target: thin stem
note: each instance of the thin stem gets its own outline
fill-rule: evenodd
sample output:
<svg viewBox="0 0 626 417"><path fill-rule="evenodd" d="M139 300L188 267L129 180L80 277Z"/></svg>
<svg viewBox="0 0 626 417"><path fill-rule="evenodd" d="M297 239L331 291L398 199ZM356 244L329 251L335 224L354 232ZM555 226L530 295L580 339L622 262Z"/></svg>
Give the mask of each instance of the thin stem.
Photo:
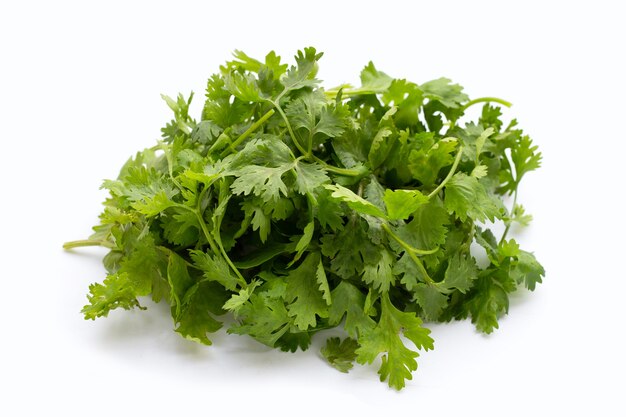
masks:
<svg viewBox="0 0 626 417"><path fill-rule="evenodd" d="M418 249L410 245L403 240L393 232L387 223L382 223L382 228L399 244L408 252L411 252L420 255L427 255L432 254L438 251L438 248L427 250Z"/></svg>
<svg viewBox="0 0 626 417"><path fill-rule="evenodd" d="M437 285L434 281L428 274L423 264L416 254L418 253L423 254L427 254L434 253L437 249L432 250L428 251L423 251L415 248L409 245L396 235L391 230L387 224L383 222L382 226L385 231L403 248L410 257L424 278L427 283L433 285Z"/></svg>
<svg viewBox="0 0 626 417"><path fill-rule="evenodd" d="M392 232L388 225L383 222L382 226L385 231L402 247L411 258L424 278L426 282L432 285L437 285L434 281L428 274L420 259L419 259L414 251L417 250L405 242Z"/></svg>
<svg viewBox="0 0 626 417"><path fill-rule="evenodd" d="M461 108L462 111L464 111L468 108L475 104L486 102L493 102L498 103L507 107L511 107L512 104L510 102L494 97L481 97L483 98L479 98L471 100L463 106Z"/></svg>
<svg viewBox="0 0 626 417"><path fill-rule="evenodd" d="M86 239L84 240L79 240L67 242L63 244L63 249L69 250L80 247L99 246L105 247L111 249L115 248L111 243L105 240L96 240Z"/></svg>
<svg viewBox="0 0 626 417"><path fill-rule="evenodd" d="M201 193L197 203L197 208L195 209L180 203L176 203L174 207L176 207L190 211L195 214L205 237L206 238L210 248L213 253L218 256L222 256L221 255L215 241L210 233L201 213L200 209L201 199L200 197L203 197L204 191L209 187L205 187Z"/></svg>
<svg viewBox="0 0 626 417"><path fill-rule="evenodd" d="M380 93L372 90L359 88L347 89L344 88L342 91L342 99L351 97L359 95L367 95L378 94ZM336 98L337 95L342 87L335 88L325 91L324 93L327 98Z"/></svg>
<svg viewBox="0 0 626 417"><path fill-rule="evenodd" d="M163 142L159 141L159 145L160 149L164 151L164 154L168 163L168 172L170 177L172 181L176 186L178 188L182 190L182 186L181 185L175 178L173 174L173 164L172 155L169 151L167 147Z"/></svg>
<svg viewBox="0 0 626 417"><path fill-rule="evenodd" d="M328 164L319 158L314 155L311 155L315 162L317 162L323 166L326 170L340 175L347 176L359 176L363 174L363 172L358 170L343 168L336 167L332 165Z"/></svg>
<svg viewBox="0 0 626 417"><path fill-rule="evenodd" d="M236 147L238 146L256 130L264 123L273 115L275 114L275 109L271 109L266 113L254 123L243 133L233 142L221 153L220 158L223 158L228 155L229 152L236 152Z"/></svg>
<svg viewBox="0 0 626 417"><path fill-rule="evenodd" d="M428 196L429 199L438 194L441 190L451 178L454 174L459 164L462 154L463 148L462 145L459 149L453 164L448 174L435 190L432 191Z"/></svg>
<svg viewBox="0 0 626 417"><path fill-rule="evenodd" d="M209 188L209 186L205 186L202 191L201 191L196 204L196 209L193 211L197 217L202 230L213 252L218 256L222 256L222 257L237 276L242 288L247 288L247 283L239 271L227 255L221 243L221 239L215 240L208 229L208 227L202 215L201 205L205 194Z"/></svg>
<svg viewBox="0 0 626 417"><path fill-rule="evenodd" d="M465 248L465 250L469 251L474 238L475 229L475 225L472 221L471 225L467 240L462 244L460 248Z"/></svg>
<svg viewBox="0 0 626 417"><path fill-rule="evenodd" d="M243 289L246 288L247 284L245 280L241 274L226 254L223 248L217 245L215 241L211 235L207 225L202 216L200 212L194 211L196 214L202 230L211 248L215 255L220 256L226 261L229 266L237 276Z"/></svg>
<svg viewBox="0 0 626 417"><path fill-rule="evenodd" d="M500 240L499 241L499 245L503 243L508 233L512 223L514 222L510 221L506 224L506 225L505 229ZM514 192L514 197L513 201L512 210L511 211L515 210L517 199L518 194L517 189Z"/></svg>
<svg viewBox="0 0 626 417"><path fill-rule="evenodd" d="M272 103L281 116L285 122L293 141L296 146L303 156L304 155L308 160L311 155L307 153L307 151L302 147L297 139L288 119L286 115L278 103L278 101L272 101Z"/></svg>

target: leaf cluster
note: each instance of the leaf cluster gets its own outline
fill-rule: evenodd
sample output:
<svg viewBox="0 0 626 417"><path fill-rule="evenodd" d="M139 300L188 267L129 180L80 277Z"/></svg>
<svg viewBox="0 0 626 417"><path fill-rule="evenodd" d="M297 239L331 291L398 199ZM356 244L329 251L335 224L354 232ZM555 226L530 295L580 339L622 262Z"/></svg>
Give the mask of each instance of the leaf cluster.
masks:
<svg viewBox="0 0 626 417"><path fill-rule="evenodd" d="M162 139L153 147L137 153L122 168L117 179L103 182L110 194L91 238L66 244L66 248L97 244L110 250L103 260L108 274L102 283L91 284L84 314L87 319L107 316L113 308L144 308L138 300L147 296L170 305L175 331L188 339L211 345L210 334L222 328L225 313L235 317L227 332L252 337L266 345L288 351L308 348L315 332L339 326L345 330L346 339L330 338L321 352L331 365L346 373L356 363L370 364L381 357L380 379L399 390L417 368L418 351L433 349L433 340L423 322L470 319L479 331L489 334L498 327L498 318L508 312L510 294L523 286L533 291L545 272L533 255L506 236L512 223L528 224L530 217L517 202L517 190L523 176L540 166L542 155L514 121L504 124L500 108L508 103L495 98L469 99L460 86L443 77L421 84L387 76L370 62L360 74L361 85L325 90L316 76L321 53L310 47L298 52L293 65L285 64L273 51L260 61L239 51L207 83L205 101L199 121L190 116L189 107L193 96L163 97L174 116L162 130ZM479 120L463 121L467 108L482 103ZM497 240L488 225L502 221L505 233ZM512 194L514 205L508 210L503 200ZM479 264L476 258L482 250L486 262Z"/></svg>

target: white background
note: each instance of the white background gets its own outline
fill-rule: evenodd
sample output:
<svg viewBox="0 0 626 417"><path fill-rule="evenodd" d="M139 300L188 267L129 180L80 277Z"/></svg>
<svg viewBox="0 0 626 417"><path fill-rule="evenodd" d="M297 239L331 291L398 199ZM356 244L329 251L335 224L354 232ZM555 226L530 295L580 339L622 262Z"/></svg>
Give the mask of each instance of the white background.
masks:
<svg viewBox="0 0 626 417"><path fill-rule="evenodd" d="M1 415L222 415L226 414L335 415L340 411L363 415L603 415L625 415L624 270L624 187L626 67L623 61L626 32L620 2L437 2L433 1L275 2L266 0L253 2L98 2L40 1L1 2L0 11L0 235L2 340L0 344ZM153 145L170 113L158 95L197 92L197 115L207 77L238 48L260 58L272 48L289 60L296 50L310 44L325 52L319 76L330 86L343 82L358 82L358 72L370 59L387 74L420 82L446 75L464 86L471 97L495 95L515 103L507 114L516 117L544 154L544 167L525 178L519 199L536 218L530 227L516 236L524 248L533 251L548 271L545 281L534 294L516 295L500 329L490 336L479 335L468 322L432 326L436 349L419 357L420 367L404 391L397 393L378 381L375 367L358 367L346 376L328 367L319 356L320 337L309 351L292 354L271 351L248 338L217 333L212 348L193 344L174 334L166 306L150 306L146 312L113 312L107 320L85 321L80 314L89 283L104 279L100 249L63 253L62 242L86 237L97 220L104 193L98 189L103 179L115 177L121 164L135 151Z"/></svg>

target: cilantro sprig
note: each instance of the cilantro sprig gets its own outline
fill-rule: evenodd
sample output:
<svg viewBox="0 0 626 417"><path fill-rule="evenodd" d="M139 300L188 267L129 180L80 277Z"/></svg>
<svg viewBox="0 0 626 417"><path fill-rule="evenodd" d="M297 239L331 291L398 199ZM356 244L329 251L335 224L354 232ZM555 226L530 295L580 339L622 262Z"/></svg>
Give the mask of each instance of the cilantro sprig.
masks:
<svg viewBox="0 0 626 417"><path fill-rule="evenodd" d="M418 351L434 348L426 322L471 319L479 331L489 334L498 327L498 318L508 312L510 294L523 286L533 291L545 272L532 253L524 250L508 234L513 223L527 225L532 218L517 201L521 178L541 165L541 154L514 120L505 125L501 109L510 103L492 96L470 100L461 87L444 78L418 84L382 73L370 62L361 73L361 85L324 89L316 77L321 53L307 47L295 55L295 65L287 65L272 51L261 61L238 51L207 83L205 104L199 121L188 114L192 96L163 97L174 117L162 130L161 141L126 161L117 179L103 182L110 194L93 234L88 239L65 243L65 249L94 245L110 249L103 262L108 273L103 282L90 285L87 305L81 310L87 320L107 316L112 309L146 308L139 302L149 295L154 302L169 302L176 332L189 339L210 346L210 334L222 327L221 315L230 314L235 318L227 332L250 336L264 344L287 351L308 348L315 333L338 326L345 330L345 338L330 337L321 352L331 365L346 373L355 363L370 364L381 356L380 379L401 390L417 368ZM483 105L479 120L466 121L465 110L474 105ZM498 239L488 226L501 221L505 231ZM476 247L483 251L486 262L478 266ZM505 196L512 196L512 207L505 205Z"/></svg>

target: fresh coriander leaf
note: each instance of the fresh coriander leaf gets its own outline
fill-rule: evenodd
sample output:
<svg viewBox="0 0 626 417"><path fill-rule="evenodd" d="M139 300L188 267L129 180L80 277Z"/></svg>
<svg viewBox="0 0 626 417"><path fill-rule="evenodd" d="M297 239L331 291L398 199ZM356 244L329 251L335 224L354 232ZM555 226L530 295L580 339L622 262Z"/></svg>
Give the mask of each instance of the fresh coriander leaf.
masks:
<svg viewBox="0 0 626 417"><path fill-rule="evenodd" d="M364 264L364 269L363 278L364 282L370 285L381 292L388 292L390 287L395 283L395 277L392 271L392 266L395 259L394 255L386 249L382 249L377 261L373 262L371 260L367 260Z"/></svg>
<svg viewBox="0 0 626 417"><path fill-rule="evenodd" d="M237 278L231 271L225 260L218 256L199 250L191 250L189 253L193 264L203 273L203 277L208 280L217 282L227 289L232 291L236 290L238 285Z"/></svg>
<svg viewBox="0 0 626 417"><path fill-rule="evenodd" d="M499 206L487 192L483 185L474 177L466 175L465 173L456 173L446 185L445 206L450 213L454 213L462 222L469 218L482 222L488 219L492 221L500 215Z"/></svg>
<svg viewBox="0 0 626 417"><path fill-rule="evenodd" d="M357 341L349 337L342 340L338 337L333 337L328 339L326 345L322 347L321 352L322 356L327 360L329 364L341 372L347 373L353 367L353 363L357 356L355 352L359 345L358 345Z"/></svg>
<svg viewBox="0 0 626 417"><path fill-rule="evenodd" d="M345 322L344 327L349 336L355 338L359 335L371 330L375 327L375 323L366 312L365 307L365 295L355 286L347 281L341 281L331 293L333 302L331 304L329 310L329 323L333 325L338 325L345 316Z"/></svg>
<svg viewBox="0 0 626 417"><path fill-rule="evenodd" d="M332 192L331 197L339 201L346 203L348 207L360 214L372 215L377 217L386 218L386 214L381 209L370 203L347 188L337 184L333 185L326 185L323 187Z"/></svg>
<svg viewBox="0 0 626 417"><path fill-rule="evenodd" d="M430 81L421 85L420 88L424 93L424 97L433 100L438 101L446 107L455 108L459 107L461 103L468 101L468 97L462 92L463 88L457 84L452 84L450 79L449 79L443 77L438 79Z"/></svg>
<svg viewBox="0 0 626 417"><path fill-rule="evenodd" d="M387 209L388 217L393 220L405 220L410 216L421 206L428 203L428 198L419 191L417 190L394 190L386 189L384 197L384 202Z"/></svg>
<svg viewBox="0 0 626 417"><path fill-rule="evenodd" d="M106 317L110 311L120 307L127 310L137 307L142 308L136 298L135 292L131 284L128 279L128 274L123 273L109 275L101 285L97 283L90 285L89 289L90 293L88 296L89 304L83 307L82 312L86 319L94 319L98 317Z"/></svg>
<svg viewBox="0 0 626 417"><path fill-rule="evenodd" d="M408 339L415 344L416 348L426 350L433 349L433 341L429 335L430 331L422 326L422 321L412 313L402 312L393 306L387 295L382 295L381 300L381 317L376 327L362 336L358 340L360 347L356 350L358 362L363 364L373 362L379 354L383 353L382 364L379 371L381 381L388 380L389 386L399 390L405 386L405 380L412 380L411 371L417 370L417 363L415 358L419 356L418 353L406 347L399 336L401 332Z"/></svg>
<svg viewBox="0 0 626 417"><path fill-rule="evenodd" d="M413 290L417 302L423 310L426 317L430 320L437 320L443 310L447 305L448 299L446 295L441 293L441 290L436 286L432 284L418 283Z"/></svg>
<svg viewBox="0 0 626 417"><path fill-rule="evenodd" d="M418 150L412 150L409 156L409 168L414 178L421 182L424 186L432 186L439 177L440 170L445 167L452 165L454 159L453 154L457 148L457 144L456 140L446 138L434 144L426 151L422 149Z"/></svg>
<svg viewBox="0 0 626 417"><path fill-rule="evenodd" d="M287 280L286 300L290 303L288 309L290 317L294 317L294 324L301 330L306 330L310 327L314 327L317 321L316 316L323 318L328 316L328 306L329 292L328 285L323 268L320 268L321 260L319 252L313 252L295 269L288 275Z"/></svg>

